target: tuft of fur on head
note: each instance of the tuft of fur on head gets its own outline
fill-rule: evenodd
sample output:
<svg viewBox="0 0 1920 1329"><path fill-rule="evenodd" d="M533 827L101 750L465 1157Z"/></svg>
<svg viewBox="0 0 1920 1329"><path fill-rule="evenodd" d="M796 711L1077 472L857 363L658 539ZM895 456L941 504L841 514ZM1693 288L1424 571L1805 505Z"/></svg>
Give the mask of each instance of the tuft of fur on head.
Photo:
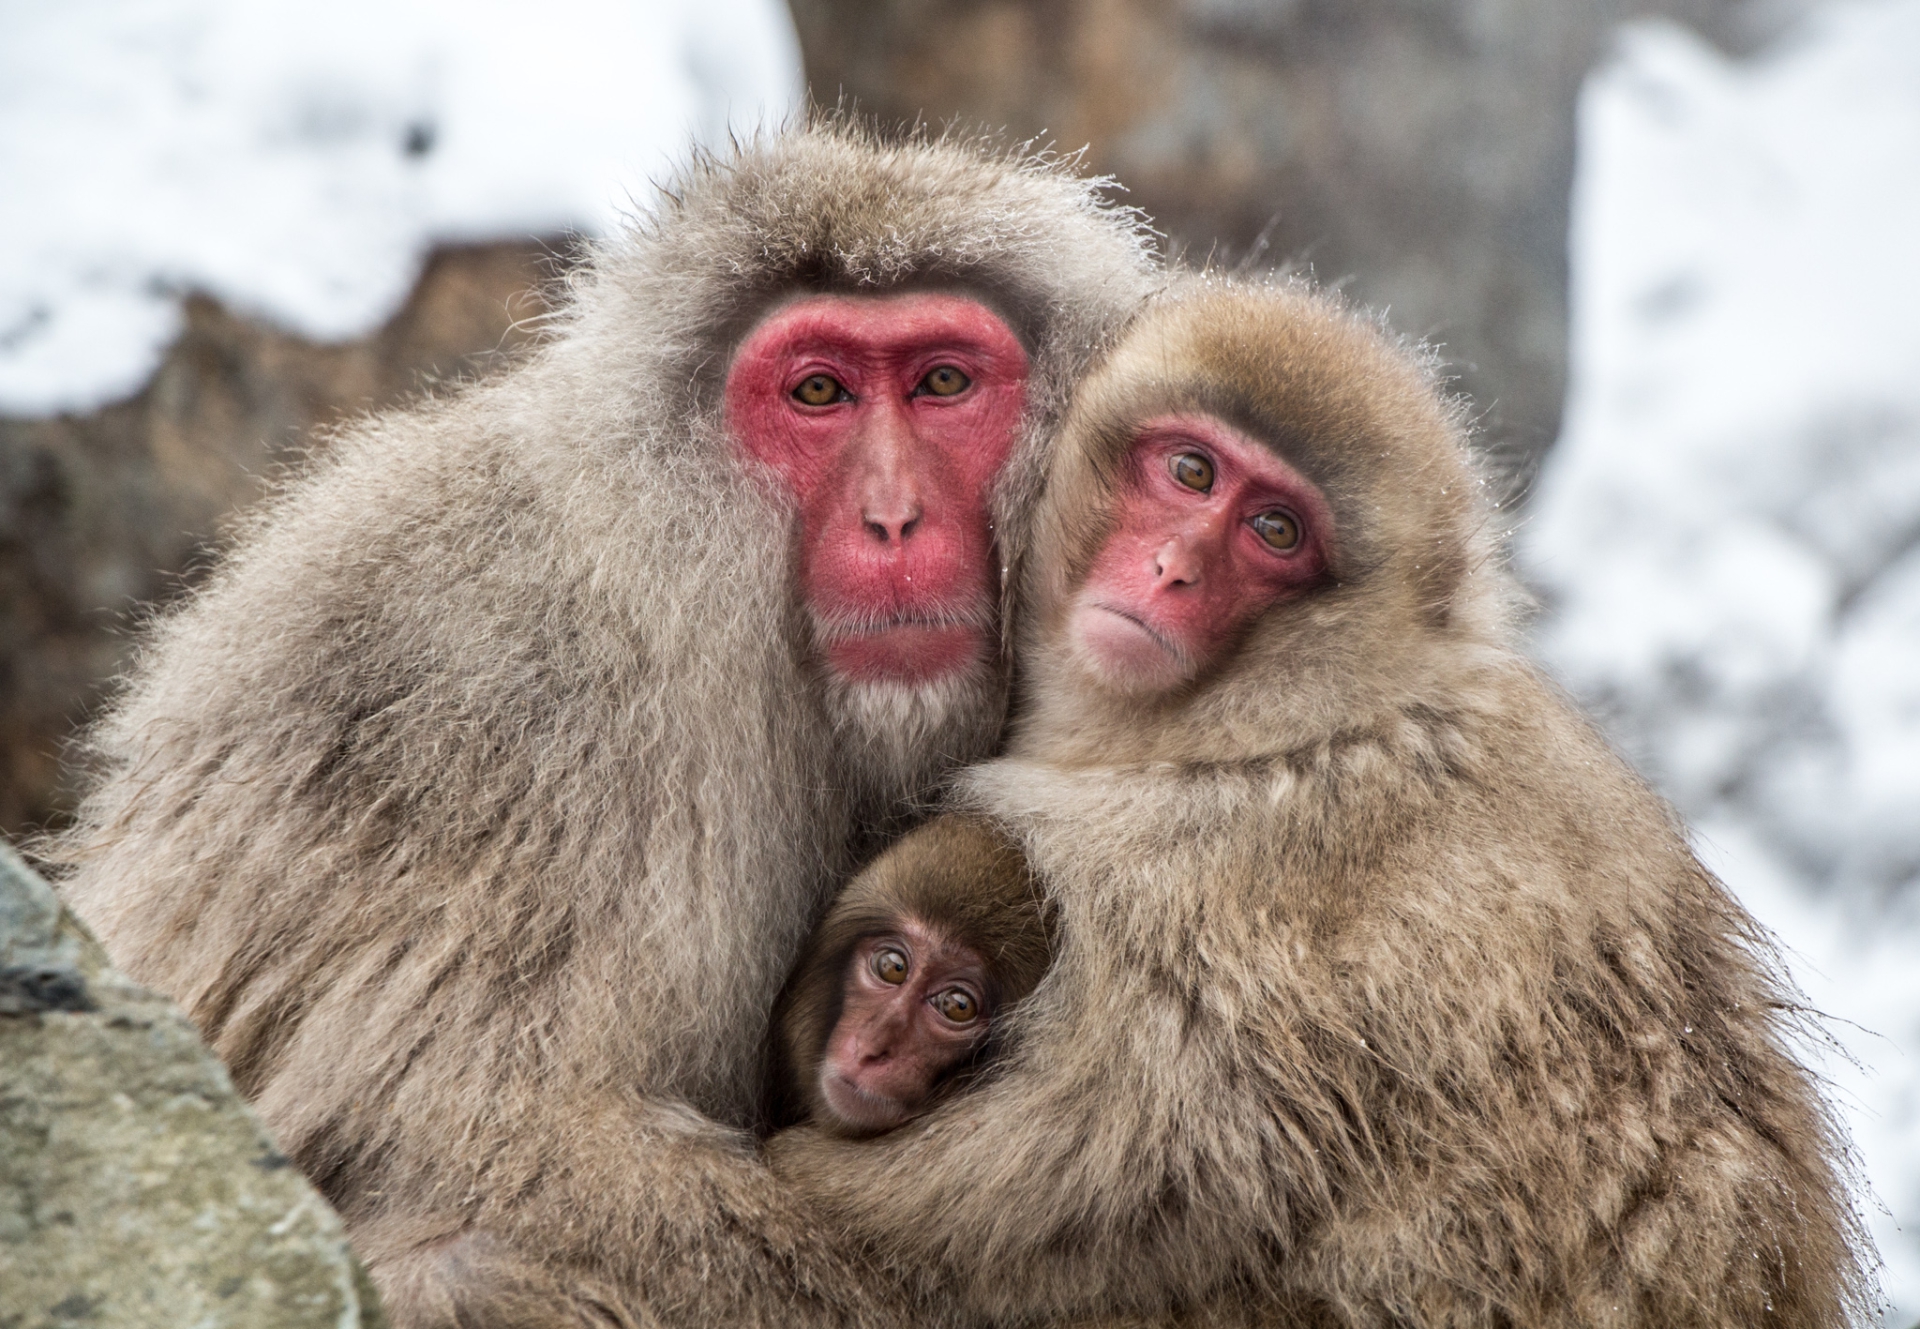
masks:
<svg viewBox="0 0 1920 1329"><path fill-rule="evenodd" d="M723 1183L670 1145L643 1149L634 1116L670 1102L743 1127L760 1106L768 1014L801 943L863 839L932 789L946 765L990 752L1004 703L1006 661L921 698L827 697L794 591L792 507L738 457L722 426L721 393L738 339L779 303L814 292L964 291L996 307L1030 354L1029 413L993 506L999 556L1018 559L1051 437L1072 386L1157 280L1144 229L1061 162L945 135L894 140L830 115L693 160L624 231L595 244L566 281L545 342L505 374L349 427L259 515L201 592L156 622L118 699L91 736L98 777L73 830L46 847L69 896L129 973L181 1001L290 1154L335 1203L377 1274L404 1250L467 1228L687 1302L737 1295L778 1273L762 1235L720 1236L712 1213L656 1207ZM729 1201L777 1219L764 1192Z"/></svg>

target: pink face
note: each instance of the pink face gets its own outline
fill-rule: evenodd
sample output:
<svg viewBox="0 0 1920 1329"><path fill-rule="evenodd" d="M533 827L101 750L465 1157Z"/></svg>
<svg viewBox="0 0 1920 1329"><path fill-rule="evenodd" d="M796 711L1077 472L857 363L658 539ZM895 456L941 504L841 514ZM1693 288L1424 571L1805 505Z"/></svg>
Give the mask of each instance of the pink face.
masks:
<svg viewBox="0 0 1920 1329"><path fill-rule="evenodd" d="M820 1071L820 1089L827 1106L842 1123L860 1131L883 1131L903 1123L925 1106L944 1075L979 1048L986 1038L989 1017L986 967L976 951L908 918L895 932L862 941L849 961L841 1015L828 1039Z"/></svg>
<svg viewBox="0 0 1920 1329"><path fill-rule="evenodd" d="M953 295L916 293L879 297L816 296L787 305L765 319L738 348L727 380L725 406L729 430L743 451L772 468L797 500L802 527L800 586L832 668L854 680L923 683L966 669L982 658L993 631L997 586L990 515L991 490L1010 453L1024 412L1029 360L1003 320L976 301Z"/></svg>
<svg viewBox="0 0 1920 1329"><path fill-rule="evenodd" d="M1192 680L1217 660L1251 621L1269 607L1300 592L1324 573L1332 531L1331 511L1317 488L1268 449L1215 417L1171 414L1146 422L1136 435L1112 529L1070 610L1068 629L1075 656L1103 682L1127 692L1161 692Z"/></svg>

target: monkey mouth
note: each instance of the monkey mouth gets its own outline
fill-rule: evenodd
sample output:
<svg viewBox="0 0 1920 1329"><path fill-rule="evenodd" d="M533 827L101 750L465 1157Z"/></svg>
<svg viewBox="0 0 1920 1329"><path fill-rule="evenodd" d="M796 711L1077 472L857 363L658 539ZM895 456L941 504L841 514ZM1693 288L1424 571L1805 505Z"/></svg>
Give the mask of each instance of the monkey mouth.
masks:
<svg viewBox="0 0 1920 1329"><path fill-rule="evenodd" d="M1091 601L1088 607L1105 612L1130 624L1154 644L1184 667L1186 663L1185 653L1149 623L1136 614L1104 602Z"/></svg>
<svg viewBox="0 0 1920 1329"><path fill-rule="evenodd" d="M917 606L877 611L818 611L813 615L816 640L831 666L845 678L866 682L927 683L964 670L980 662L994 620L990 609L982 604Z"/></svg>
<svg viewBox="0 0 1920 1329"><path fill-rule="evenodd" d="M1196 667L1192 657L1182 645L1138 613L1105 600L1083 596L1072 609L1069 630L1075 654L1101 683L1125 693L1161 693L1191 679Z"/></svg>
<svg viewBox="0 0 1920 1329"><path fill-rule="evenodd" d="M863 1131L875 1133L890 1129L907 1119L906 1107L895 1099L865 1089L836 1073L829 1073L821 1077L821 1089L832 1109L842 1121Z"/></svg>
<svg viewBox="0 0 1920 1329"><path fill-rule="evenodd" d="M934 604L878 610L847 608L816 611L813 616L816 635L824 646L844 640L881 635L901 630L939 631L957 629L985 632L994 624L991 608L976 601L963 604Z"/></svg>

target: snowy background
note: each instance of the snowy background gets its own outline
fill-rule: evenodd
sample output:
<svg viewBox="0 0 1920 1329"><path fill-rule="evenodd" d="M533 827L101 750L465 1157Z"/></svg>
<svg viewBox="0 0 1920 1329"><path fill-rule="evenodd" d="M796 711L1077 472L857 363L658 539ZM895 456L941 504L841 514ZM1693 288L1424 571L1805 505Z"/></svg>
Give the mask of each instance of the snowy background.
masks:
<svg viewBox="0 0 1920 1329"><path fill-rule="evenodd" d="M139 389L180 327L178 293L193 288L318 340L366 334L400 306L432 242L606 230L695 138L711 144L796 106L802 91L799 47L783 0L703 0L688 4L582 0L552 13L516 0L329 0L328 4L222 0L0 0L0 413L23 415L87 409Z"/></svg>
<svg viewBox="0 0 1920 1329"><path fill-rule="evenodd" d="M1788 947L1795 977L1853 1058L1826 1059L1878 1197L1866 1208L1885 1260L1892 1326L1920 1321L1920 316L1920 0L1827 8L1756 60L1734 64L1667 23L1631 27L1583 93L1572 242L1572 383L1563 433L1542 474L1520 542L1521 561L1547 604L1538 639L1544 656L1691 821L1700 853Z"/></svg>
<svg viewBox="0 0 1920 1329"><path fill-rule="evenodd" d="M1670 25L1633 26L1584 94L1574 229L1573 383L1564 434L1543 472L1518 551L1543 600L1542 653L1697 826L1700 851L1790 948L1796 976L1856 1061L1826 1059L1878 1195L1867 1208L1885 1259L1895 1327L1920 1320L1920 317L1920 0L1826 8L1758 59L1734 64ZM194 288L317 339L363 335L397 309L433 241L604 231L686 147L788 112L800 94L799 49L780 0L585 0L561 27L508 0L335 0L324 7L220 0L0 0L0 414L85 410L138 389L179 327L178 294Z"/></svg>

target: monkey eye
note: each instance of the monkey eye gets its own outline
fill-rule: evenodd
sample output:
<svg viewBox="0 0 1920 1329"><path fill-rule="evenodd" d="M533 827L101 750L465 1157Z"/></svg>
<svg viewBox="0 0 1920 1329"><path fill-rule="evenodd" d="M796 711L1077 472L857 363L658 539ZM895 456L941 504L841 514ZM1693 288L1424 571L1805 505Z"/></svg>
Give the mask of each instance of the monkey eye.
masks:
<svg viewBox="0 0 1920 1329"><path fill-rule="evenodd" d="M1198 492L1209 491L1214 480L1214 467L1209 459L1199 453L1185 453L1173 456L1169 461L1170 474L1182 485Z"/></svg>
<svg viewBox="0 0 1920 1329"><path fill-rule="evenodd" d="M873 974L885 983L896 986L905 982L910 970L910 963L905 953L891 946L877 950L870 963Z"/></svg>
<svg viewBox="0 0 1920 1329"><path fill-rule="evenodd" d="M1299 545L1302 537L1300 524L1293 515L1283 510L1276 509L1261 513L1251 519L1252 526L1261 539L1272 549L1282 552L1291 551Z"/></svg>
<svg viewBox="0 0 1920 1329"><path fill-rule="evenodd" d="M929 371L919 385L921 391L935 396L948 397L958 394L971 385L971 379L958 368L950 365L940 365Z"/></svg>
<svg viewBox="0 0 1920 1329"><path fill-rule="evenodd" d="M793 390L791 395L797 400L810 406L822 406L849 399L850 395L837 380L827 374L813 374L802 380Z"/></svg>
<svg viewBox="0 0 1920 1329"><path fill-rule="evenodd" d="M972 994L961 988L952 988L937 994L933 1000L936 1008L945 1019L954 1024L965 1025L975 1022L980 1016L979 1004Z"/></svg>

